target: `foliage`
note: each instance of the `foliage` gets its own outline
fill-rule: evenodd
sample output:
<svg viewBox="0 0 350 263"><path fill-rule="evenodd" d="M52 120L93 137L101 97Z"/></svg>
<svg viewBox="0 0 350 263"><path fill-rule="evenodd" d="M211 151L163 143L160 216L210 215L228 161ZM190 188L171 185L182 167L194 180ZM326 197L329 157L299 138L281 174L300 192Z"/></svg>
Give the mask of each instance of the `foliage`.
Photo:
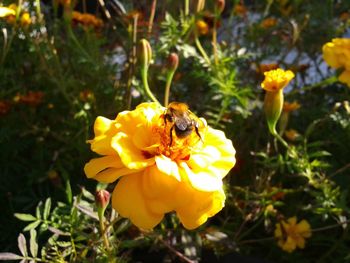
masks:
<svg viewBox="0 0 350 263"><path fill-rule="evenodd" d="M350 5L348 1L326 1L322 4L315 0L227 1L222 13L215 7L218 1L206 1L205 8L201 9L198 1L27 1L19 0L15 16L0 17L0 146L0 202L2 209L0 224L0 260L17 260L36 262L161 262L165 261L192 262L215 262L233 257L238 253L275 262L347 262L350 258L347 246L350 241L348 232L349 218L350 124L349 87L337 81L340 71L330 71L322 57L322 46L336 37L349 37ZM140 230L118 215L109 204L102 220L98 215L92 192L102 188L112 191L114 185L104 186L85 178L83 165L92 157L85 140L92 139L93 122L99 114L113 119L120 111L130 109L148 99L137 59L140 51L136 45L142 37L148 39L154 52L148 72L149 87L159 101L163 101L167 77L166 59L170 53L177 53L180 61L171 85L170 101L185 101L194 113L207 119L209 124L224 131L237 150L237 163L225 180L226 204L224 209L206 224L193 231L185 230L173 214L167 215L160 225L150 232ZM278 132L281 140L269 135L263 112L263 91L260 86L266 70L276 67L292 70L296 76L284 93L286 102L298 101L302 108L281 115ZM294 216L309 221L313 236L307 239L305 248L288 253L279 248L273 234L277 223ZM87 18L81 17L76 21L72 16L71 10L92 14L103 20L103 26L90 25ZM208 28L206 32L198 29L197 21L204 21ZM25 13L30 13L30 22L21 19ZM8 7L16 1L7 0L1 4ZM286 136L292 128L294 136Z"/></svg>

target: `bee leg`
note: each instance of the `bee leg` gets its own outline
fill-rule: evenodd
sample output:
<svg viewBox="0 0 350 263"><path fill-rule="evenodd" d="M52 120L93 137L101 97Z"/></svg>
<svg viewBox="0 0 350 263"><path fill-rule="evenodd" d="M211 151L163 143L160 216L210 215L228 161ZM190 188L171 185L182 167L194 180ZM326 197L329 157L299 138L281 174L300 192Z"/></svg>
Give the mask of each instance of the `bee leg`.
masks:
<svg viewBox="0 0 350 263"><path fill-rule="evenodd" d="M170 130L170 140L169 147L171 147L173 138L171 137L174 135L172 135L174 127L173 125Z"/></svg>
<svg viewBox="0 0 350 263"><path fill-rule="evenodd" d="M203 141L199 132L199 127L198 123L195 123L194 128L195 126L195 131L197 135L200 139L202 141L203 143Z"/></svg>

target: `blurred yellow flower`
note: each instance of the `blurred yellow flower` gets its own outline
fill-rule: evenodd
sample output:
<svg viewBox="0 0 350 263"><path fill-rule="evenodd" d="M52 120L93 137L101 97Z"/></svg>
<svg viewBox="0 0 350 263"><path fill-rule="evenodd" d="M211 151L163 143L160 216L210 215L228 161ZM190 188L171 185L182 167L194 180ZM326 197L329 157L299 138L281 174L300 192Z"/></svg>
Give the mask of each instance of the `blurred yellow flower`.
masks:
<svg viewBox="0 0 350 263"><path fill-rule="evenodd" d="M24 12L21 16L20 22L23 27L29 26L31 23L31 18L29 13L28 12Z"/></svg>
<svg viewBox="0 0 350 263"><path fill-rule="evenodd" d="M204 35L208 34L209 30L209 27L207 23L203 20L198 20L196 23L196 27L198 32L200 35Z"/></svg>
<svg viewBox="0 0 350 263"><path fill-rule="evenodd" d="M0 7L0 17L5 17L9 16L14 15L16 14L15 10L11 9L13 8L5 7Z"/></svg>
<svg viewBox="0 0 350 263"><path fill-rule="evenodd" d="M235 151L230 140L226 138L223 132L207 126L204 119L198 119L198 134L194 131L181 138L177 136L171 122L165 118L166 108L162 107L155 103L142 103L134 111L126 111L119 113L116 119L112 120L102 117L97 118L94 126L95 138L89 141L92 150L103 157L91 159L84 167L87 178L93 178L101 182L110 183L119 179L112 196L112 206L122 216L128 218L138 227L144 229L150 229L156 226L162 219L165 213L175 211L185 228L193 229L206 222L208 218L213 216L223 208L225 200L222 180L235 164Z"/></svg>
<svg viewBox="0 0 350 263"><path fill-rule="evenodd" d="M275 92L286 87L289 83L294 77L295 76L293 72L289 70L285 71L283 69L277 68L279 69L271 70L269 71L264 73L265 78L261 85L264 90L271 92Z"/></svg>
<svg viewBox="0 0 350 263"><path fill-rule="evenodd" d="M327 64L331 67L337 69L341 68L343 71L338 78L340 82L346 83L349 88L350 86L350 38L336 38L331 41L325 44L322 49L323 53L323 57Z"/></svg>
<svg viewBox="0 0 350 263"><path fill-rule="evenodd" d="M306 220L302 220L297 224L297 217L290 217L287 221L283 220L279 223L277 223L274 233L276 240L277 238L278 246L280 247L285 251L290 253L294 251L297 247L301 249L305 247L305 239L312 236L310 224Z"/></svg>
<svg viewBox="0 0 350 263"><path fill-rule="evenodd" d="M289 102L284 102L283 107L283 111L286 112L290 112L295 111L301 107L301 105L296 101L295 101L291 103Z"/></svg>
<svg viewBox="0 0 350 263"><path fill-rule="evenodd" d="M267 18L263 20L260 24L261 27L265 29L267 29L276 25L277 23L277 19L276 19L272 17L268 18Z"/></svg>

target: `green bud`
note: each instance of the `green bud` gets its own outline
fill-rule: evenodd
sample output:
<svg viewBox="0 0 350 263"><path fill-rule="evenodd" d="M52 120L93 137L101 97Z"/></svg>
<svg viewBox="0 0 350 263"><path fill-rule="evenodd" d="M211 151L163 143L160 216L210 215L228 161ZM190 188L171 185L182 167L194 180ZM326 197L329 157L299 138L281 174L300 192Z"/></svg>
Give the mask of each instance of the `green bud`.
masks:
<svg viewBox="0 0 350 263"><path fill-rule="evenodd" d="M283 88L275 92L273 92L267 91L265 95L264 104L264 109L268 126L269 130L271 134L275 135L277 134L276 129L276 125L280 117L282 111L284 98L283 92Z"/></svg>
<svg viewBox="0 0 350 263"><path fill-rule="evenodd" d="M140 40L139 49L139 58L141 65L141 67L146 68L150 65L152 58L152 51L151 47L149 43L146 39L142 39Z"/></svg>

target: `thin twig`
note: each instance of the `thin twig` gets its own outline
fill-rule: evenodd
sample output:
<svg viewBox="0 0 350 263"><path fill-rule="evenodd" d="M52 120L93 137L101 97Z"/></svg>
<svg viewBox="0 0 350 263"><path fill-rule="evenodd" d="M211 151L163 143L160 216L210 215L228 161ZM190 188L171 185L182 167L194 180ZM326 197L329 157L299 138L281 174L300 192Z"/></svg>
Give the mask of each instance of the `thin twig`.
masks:
<svg viewBox="0 0 350 263"><path fill-rule="evenodd" d="M197 263L197 261L193 260L190 259L180 252L175 249L170 245L168 243L161 239L158 240L165 246L173 253L183 261L189 263Z"/></svg>

